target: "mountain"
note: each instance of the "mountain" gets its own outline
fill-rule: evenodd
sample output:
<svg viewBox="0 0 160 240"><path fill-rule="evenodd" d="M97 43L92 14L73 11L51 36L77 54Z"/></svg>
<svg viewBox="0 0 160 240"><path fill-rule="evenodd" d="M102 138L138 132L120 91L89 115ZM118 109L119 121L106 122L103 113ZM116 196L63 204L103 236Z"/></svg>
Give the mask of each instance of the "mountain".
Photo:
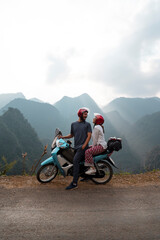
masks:
<svg viewBox="0 0 160 240"><path fill-rule="evenodd" d="M10 102L11 101L17 98L20 98L25 99L25 96L21 93L10 93L6 94L0 94L0 109Z"/></svg>
<svg viewBox="0 0 160 240"><path fill-rule="evenodd" d="M24 99L15 99L12 101L3 108L1 110L1 114L5 111L10 107L19 109L24 116L35 130L37 133L40 139L53 139L54 131L56 127L62 128L62 118L59 112L55 107L50 104L46 103L41 103Z"/></svg>
<svg viewBox="0 0 160 240"><path fill-rule="evenodd" d="M160 103L160 99L155 97L156 98L119 98L114 100L104 107L102 111L105 111L108 118L111 122L113 126L118 128L123 137L122 136L123 141L125 136L128 146L131 151L128 155L128 160L124 154L125 159L122 164L125 169L129 167L127 167L127 163L132 157L133 163L136 163L136 169L143 170L147 168L150 169L154 166L160 166L155 163L155 159L159 158L159 154L156 148L160 147ZM154 156L154 160L149 158L149 156ZM132 160L131 163L132 166Z"/></svg>
<svg viewBox="0 0 160 240"><path fill-rule="evenodd" d="M27 153L27 160L25 164L25 170L29 171L35 160L35 159L39 159L43 151L43 147L42 144L38 138L37 134L28 122L23 116L21 112L17 109L10 108L1 116L0 117L0 147L0 161L2 165L1 159L3 155L6 158L8 163L9 163L15 160L17 161L16 165L14 167L11 172L13 174L22 174L23 164L22 157L22 153L28 152Z"/></svg>
<svg viewBox="0 0 160 240"><path fill-rule="evenodd" d="M65 131L66 135L70 130L70 126L73 121L77 121L78 117L77 115L78 109L82 107L86 107L89 108L89 114L87 120L89 122L92 124L93 116L94 118L94 113L99 113L103 115L105 119L104 127L105 127L106 136L107 138L111 136L119 135L119 131L115 129L109 119L104 114L100 107L96 104L96 102L87 94L85 93L75 98L65 97L67 96L64 97L59 101L54 104L54 105L60 112L63 117L63 119L65 123L66 128Z"/></svg>
<svg viewBox="0 0 160 240"><path fill-rule="evenodd" d="M105 114L105 115L109 120L112 124L115 129L122 135L120 136L123 136L127 134L131 126L131 124L127 121L116 111L112 111Z"/></svg>
<svg viewBox="0 0 160 240"><path fill-rule="evenodd" d="M151 171L156 169L160 169L160 145L155 147L152 150L147 156L145 160L145 164L144 162L145 168L146 170Z"/></svg>
<svg viewBox="0 0 160 240"><path fill-rule="evenodd" d="M137 152L141 157L145 158L147 155L154 147L159 146L160 146L160 111L155 113L154 113L141 118L133 125L128 133L128 135L127 139L129 143L133 150Z"/></svg>
<svg viewBox="0 0 160 240"><path fill-rule="evenodd" d="M43 103L43 101L39 99L35 98L28 99L31 101L40 102L38 103Z"/></svg>
<svg viewBox="0 0 160 240"><path fill-rule="evenodd" d="M110 103L108 109L105 113L88 94L83 94L74 98L64 97L53 105L46 103L28 100L20 98L13 100L0 110L1 115L8 110L9 107L19 109L25 118L36 132L41 141L45 144L49 143L49 148L54 136L54 132L57 127L62 131L63 135L70 133L70 127L72 122L78 120L77 112L80 107L88 107L90 111L87 121L93 126L92 121L95 111L103 115L105 120L104 126L105 130L105 138L107 141L110 136L122 137L122 149L119 153L114 152L113 158L118 166L120 167L120 171L141 171L143 168L146 155L156 146L160 145L159 135L160 129L159 125L160 119L160 111L154 112L159 108L160 102L160 98L140 99L132 99L122 98L116 99ZM16 142L17 140L14 133L9 131L12 142ZM2 124L7 137L8 135L8 126ZM147 115L146 112L153 112ZM19 146L17 142L17 150Z"/></svg>
<svg viewBox="0 0 160 240"><path fill-rule="evenodd" d="M61 113L64 117L69 118L71 117L69 116L76 116L76 117L75 121L77 119L77 115L78 109L82 107L86 107L89 108L90 112L91 118L93 117L93 113L99 113L103 114L103 112L101 109L95 102L88 94L85 93L77 97L72 98L70 97L65 96L59 101L54 104L54 105Z"/></svg>
<svg viewBox="0 0 160 240"><path fill-rule="evenodd" d="M104 126L105 130L105 137L106 141L107 141L109 137L113 136L122 137L122 141L123 147L121 151L113 153L113 159L115 160L116 164L119 168L119 171L128 171L133 172L140 171L141 167L141 165L139 157L133 152L126 139L124 136L124 131L120 131L125 128L127 132L130 126L130 125L127 121L122 118L118 112L114 112L106 114L102 111L93 99L87 94L83 94L78 97L74 98L64 97L61 100L54 104L54 105L60 112L63 116L63 119L66 127L65 132L66 130L65 134L69 133L70 129L70 124L78 119L77 114L78 109L85 106L85 107L89 108L90 111L87 120L89 122L92 124L92 120L94 116L94 112L99 113L103 115L105 120Z"/></svg>
<svg viewBox="0 0 160 240"><path fill-rule="evenodd" d="M137 153L137 152L132 150L132 147L128 144L128 140L124 137L122 139L122 148L121 150L117 152L113 152L113 153L111 156L116 164L116 165L118 168L118 170L114 169L115 172L123 172L138 173L144 170L143 167L143 165L141 159Z"/></svg>
<svg viewBox="0 0 160 240"><path fill-rule="evenodd" d="M152 114L152 113L160 111L160 98L155 97L151 98L126 98L122 97L114 100L104 107L103 106L103 110L106 114L107 113L111 111L117 111L124 119L130 123L134 123L135 122L142 117L148 114Z"/></svg>

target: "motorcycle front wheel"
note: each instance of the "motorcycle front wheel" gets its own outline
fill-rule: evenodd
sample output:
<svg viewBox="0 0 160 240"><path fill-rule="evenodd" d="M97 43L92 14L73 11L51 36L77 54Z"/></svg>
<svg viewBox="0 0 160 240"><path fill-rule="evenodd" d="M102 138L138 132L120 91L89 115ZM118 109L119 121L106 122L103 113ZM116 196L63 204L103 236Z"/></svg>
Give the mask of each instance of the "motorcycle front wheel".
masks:
<svg viewBox="0 0 160 240"><path fill-rule="evenodd" d="M105 161L100 161L96 164L97 166L100 174L99 175L99 176L94 178L93 176L91 179L92 181L97 184L104 184L108 183L111 179L113 175L113 170L111 166Z"/></svg>
<svg viewBox="0 0 160 240"><path fill-rule="evenodd" d="M37 180L42 183L47 183L53 180L56 176L58 172L58 170L57 166L56 166L53 164L48 164L43 166L38 170L37 175Z"/></svg>

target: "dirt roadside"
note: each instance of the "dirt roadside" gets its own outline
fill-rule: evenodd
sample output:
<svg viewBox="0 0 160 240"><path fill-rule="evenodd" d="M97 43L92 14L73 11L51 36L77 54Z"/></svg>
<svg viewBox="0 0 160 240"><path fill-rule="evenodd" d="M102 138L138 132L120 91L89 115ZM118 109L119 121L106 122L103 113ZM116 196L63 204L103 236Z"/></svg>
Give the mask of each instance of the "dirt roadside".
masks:
<svg viewBox="0 0 160 240"><path fill-rule="evenodd" d="M62 189L66 187L71 181L73 177L68 177L64 178L63 176L58 176L51 182L46 184L42 184L37 181L36 176L0 176L0 187L3 187L8 189L15 188L37 188L45 186L45 187L58 189ZM157 186L160 185L160 171L158 170L159 171L136 174L115 174L110 182L104 185L101 185L102 188L111 187L120 187L118 188L124 187L137 186L149 186L153 185ZM79 186L84 189L89 187L90 188L95 188L100 187L91 181L87 181L89 182L79 182Z"/></svg>

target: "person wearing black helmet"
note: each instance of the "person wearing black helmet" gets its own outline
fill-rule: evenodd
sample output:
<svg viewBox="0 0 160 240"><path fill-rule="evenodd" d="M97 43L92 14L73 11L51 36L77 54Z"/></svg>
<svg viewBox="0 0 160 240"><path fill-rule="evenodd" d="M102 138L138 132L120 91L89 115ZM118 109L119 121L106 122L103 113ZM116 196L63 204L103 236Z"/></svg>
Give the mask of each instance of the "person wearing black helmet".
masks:
<svg viewBox="0 0 160 240"><path fill-rule="evenodd" d="M90 123L87 122L86 119L88 115L89 110L87 108L83 107L78 110L77 114L79 118L78 121L72 123L71 126L71 130L69 135L65 136L61 136L62 139L65 139L74 137L74 143L75 155L73 161L73 180L67 188L66 186L66 190L70 190L74 189L78 187L77 182L78 184L79 172L79 167L80 161L84 159L85 157L85 151L88 147L88 144L91 138L92 131Z"/></svg>

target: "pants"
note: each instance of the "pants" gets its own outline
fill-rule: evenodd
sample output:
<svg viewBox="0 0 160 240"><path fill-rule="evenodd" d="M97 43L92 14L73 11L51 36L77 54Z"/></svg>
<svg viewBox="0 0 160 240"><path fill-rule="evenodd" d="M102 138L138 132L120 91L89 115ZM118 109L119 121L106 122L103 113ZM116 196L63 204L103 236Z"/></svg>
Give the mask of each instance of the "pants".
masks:
<svg viewBox="0 0 160 240"><path fill-rule="evenodd" d="M103 152L105 149L100 145L96 145L98 146L93 146L92 148L92 146L85 151L85 166L94 166L94 163L93 156Z"/></svg>
<svg viewBox="0 0 160 240"><path fill-rule="evenodd" d="M87 149L82 150L84 149L80 148L76 150L75 151L75 155L73 161L73 183L76 183L77 184L79 176L79 173L80 161L84 160L85 156L85 150Z"/></svg>

